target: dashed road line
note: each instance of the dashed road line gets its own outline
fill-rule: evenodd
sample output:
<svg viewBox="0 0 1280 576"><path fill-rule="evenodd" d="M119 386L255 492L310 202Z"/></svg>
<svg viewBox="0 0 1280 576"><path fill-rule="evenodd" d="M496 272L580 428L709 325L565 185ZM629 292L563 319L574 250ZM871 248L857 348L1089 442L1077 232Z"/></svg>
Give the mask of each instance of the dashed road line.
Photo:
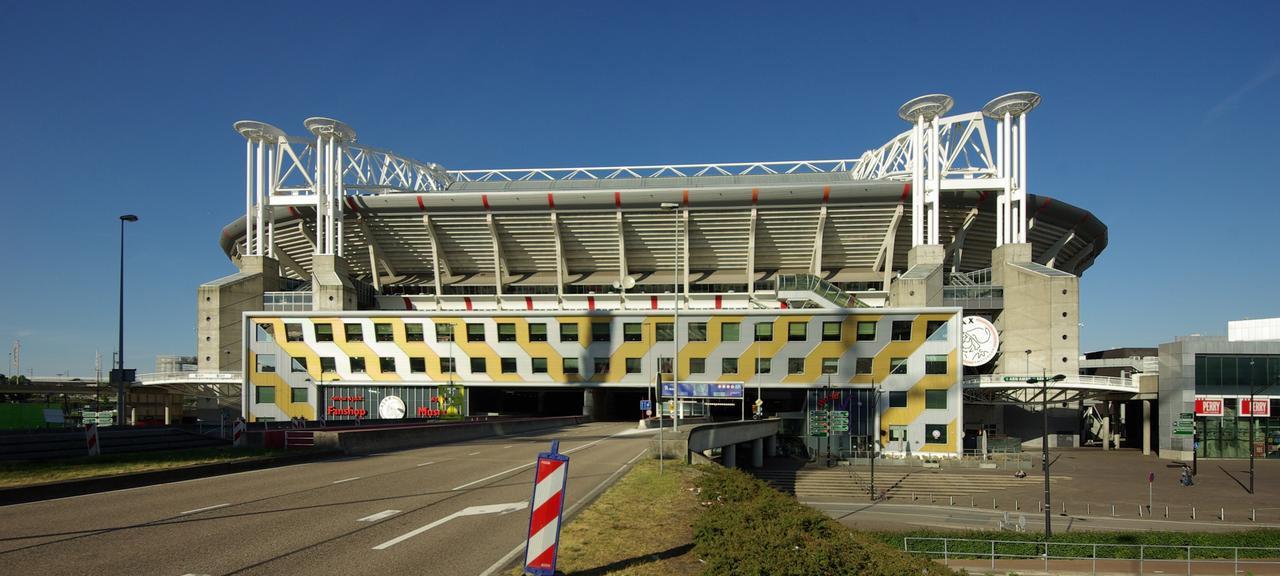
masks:
<svg viewBox="0 0 1280 576"><path fill-rule="evenodd" d="M362 477L353 477L349 478L333 481L332 484L338 484L356 480L360 479Z"/></svg>
<svg viewBox="0 0 1280 576"><path fill-rule="evenodd" d="M399 513L401 510L386 510L375 514L358 519L357 522L376 522Z"/></svg>
<svg viewBox="0 0 1280 576"><path fill-rule="evenodd" d="M180 515L184 515L193 514L229 506L232 505L229 503L224 503L196 509L182 512L180 512Z"/></svg>

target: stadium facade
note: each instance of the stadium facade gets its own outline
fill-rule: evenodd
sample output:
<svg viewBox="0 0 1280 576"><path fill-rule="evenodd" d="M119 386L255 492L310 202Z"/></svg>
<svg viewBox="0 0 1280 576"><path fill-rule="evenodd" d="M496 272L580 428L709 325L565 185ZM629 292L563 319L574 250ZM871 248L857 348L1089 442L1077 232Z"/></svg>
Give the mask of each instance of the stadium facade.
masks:
<svg viewBox="0 0 1280 576"><path fill-rule="evenodd" d="M245 138L245 215L222 229L221 246L240 272L199 287L198 359L202 373L240 373L242 413L253 419L344 417L334 405L374 414L376 399L393 394L410 418L440 408L441 388L461 387L468 412L581 413L631 419L639 416L637 400L656 395L659 382L669 382L672 355L679 382L739 384L770 413L798 413L835 398L859 420L851 433L908 451L960 451L982 432L1010 432L1036 404L1052 408L1056 432L1079 434L1083 404L1136 396L1130 379L1078 374L1079 278L1107 245L1107 228L1084 209L1028 190L1027 117L1041 97L1025 91L996 98L978 112L949 115L952 98L936 94L911 100L898 111L911 128L857 158L811 161L454 171L358 143L354 129L333 119L310 118L303 137L260 122L240 121L235 127ZM1046 385L1026 381L1057 373L1066 379Z"/></svg>

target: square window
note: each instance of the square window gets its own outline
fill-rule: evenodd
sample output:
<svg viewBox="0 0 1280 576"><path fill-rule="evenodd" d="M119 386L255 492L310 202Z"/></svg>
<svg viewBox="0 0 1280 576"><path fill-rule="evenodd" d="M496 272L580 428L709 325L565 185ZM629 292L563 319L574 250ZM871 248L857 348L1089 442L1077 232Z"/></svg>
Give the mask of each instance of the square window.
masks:
<svg viewBox="0 0 1280 576"><path fill-rule="evenodd" d="M447 358L442 356L439 360L439 368L441 373L456 373L456 360L451 357Z"/></svg>
<svg viewBox="0 0 1280 576"><path fill-rule="evenodd" d="M363 357L351 357L349 360L350 372L355 373L363 373L366 371L365 360Z"/></svg>
<svg viewBox="0 0 1280 576"><path fill-rule="evenodd" d="M514 323L497 323L498 341L501 342L514 342L517 340L516 335L516 327Z"/></svg>
<svg viewBox="0 0 1280 576"><path fill-rule="evenodd" d="M379 370L383 373L395 373L396 371L395 357L379 357Z"/></svg>
<svg viewBox="0 0 1280 576"><path fill-rule="evenodd" d="M336 372L336 361L334 357L320 357L321 373L332 373Z"/></svg>
<svg viewBox="0 0 1280 576"><path fill-rule="evenodd" d="M658 322L655 326L655 335L656 341L665 342L670 342L674 340L674 324L670 322Z"/></svg>
<svg viewBox="0 0 1280 576"><path fill-rule="evenodd" d="M907 358L890 358L890 374L907 374Z"/></svg>
<svg viewBox="0 0 1280 576"><path fill-rule="evenodd" d="M380 323L374 322L375 332L375 341L380 342L390 342L394 341L394 333L392 324L388 323Z"/></svg>
<svg viewBox="0 0 1280 576"><path fill-rule="evenodd" d="M256 371L260 373L272 373L276 372L276 360L274 354L258 354L256 357Z"/></svg>
<svg viewBox="0 0 1280 576"><path fill-rule="evenodd" d="M421 357L411 357L409 360L411 373L421 374L426 372L426 359Z"/></svg>
<svg viewBox="0 0 1280 576"><path fill-rule="evenodd" d="M259 342L273 342L272 338L273 328L271 324L256 324L255 340Z"/></svg>
<svg viewBox="0 0 1280 576"><path fill-rule="evenodd" d="M363 341L362 324L344 324L345 336L346 341L351 342L359 342Z"/></svg>
<svg viewBox="0 0 1280 576"><path fill-rule="evenodd" d="M855 375L867 375L872 373L873 365L873 357L860 357L855 360Z"/></svg>
<svg viewBox="0 0 1280 576"><path fill-rule="evenodd" d="M421 342L425 341L425 334L424 325L417 323L405 323L406 342Z"/></svg>
<svg viewBox="0 0 1280 576"><path fill-rule="evenodd" d="M908 405L908 393L905 391L889 391L889 408L906 408Z"/></svg>
<svg viewBox="0 0 1280 576"><path fill-rule="evenodd" d="M896 320L892 322L891 337L892 341L907 341L911 340L911 334L913 321L909 320Z"/></svg>
<svg viewBox="0 0 1280 576"><path fill-rule="evenodd" d="M721 342L735 342L740 340L740 323L736 322L724 322L720 324L721 330Z"/></svg>
<svg viewBox="0 0 1280 576"><path fill-rule="evenodd" d="M302 323L285 323L286 337L287 342L302 342L304 339Z"/></svg>
<svg viewBox="0 0 1280 576"><path fill-rule="evenodd" d="M484 325L479 323L466 323L467 337L467 342L483 342L485 338L485 332Z"/></svg>
<svg viewBox="0 0 1280 576"><path fill-rule="evenodd" d="M874 341L876 337L876 329L877 323L874 321L857 321L857 332L856 341Z"/></svg>
<svg viewBox="0 0 1280 576"><path fill-rule="evenodd" d="M591 328L592 342L611 342L610 323L592 323Z"/></svg>
<svg viewBox="0 0 1280 576"><path fill-rule="evenodd" d="M943 320L928 320L926 323L926 340L944 340L947 336L947 330L946 332L947 321Z"/></svg>
<svg viewBox="0 0 1280 576"><path fill-rule="evenodd" d="M841 341L841 331L842 323L838 321L832 321L830 322L823 322L822 327L822 341Z"/></svg>
<svg viewBox="0 0 1280 576"><path fill-rule="evenodd" d="M788 374L794 375L803 374L804 372L804 358L788 358Z"/></svg>
<svg viewBox="0 0 1280 576"><path fill-rule="evenodd" d="M668 374L672 372L672 363L673 361L671 357L658 357L658 372Z"/></svg>
<svg viewBox="0 0 1280 576"><path fill-rule="evenodd" d="M593 375L600 377L607 377L610 370L610 362L608 358L595 358L593 361Z"/></svg>
<svg viewBox="0 0 1280 576"><path fill-rule="evenodd" d="M947 407L947 398L948 390L944 389L939 389L935 390L925 390L925 409L941 409L945 410Z"/></svg>
<svg viewBox="0 0 1280 576"><path fill-rule="evenodd" d="M773 341L773 323L756 323L754 326L754 341L760 342L761 341Z"/></svg>
<svg viewBox="0 0 1280 576"><path fill-rule="evenodd" d="M705 366L706 358L689 358L689 374L700 374L705 373Z"/></svg>
<svg viewBox="0 0 1280 576"><path fill-rule="evenodd" d="M771 358L757 358L757 373L771 373L772 369Z"/></svg>
<svg viewBox="0 0 1280 576"><path fill-rule="evenodd" d="M560 342L579 342L579 325L575 323L559 324L560 336Z"/></svg>
<svg viewBox="0 0 1280 576"><path fill-rule="evenodd" d="M627 374L640 374L642 371L642 358L625 358L625 370Z"/></svg>
<svg viewBox="0 0 1280 576"><path fill-rule="evenodd" d="M926 374L946 374L948 371L948 355L926 355Z"/></svg>
<svg viewBox="0 0 1280 576"><path fill-rule="evenodd" d="M486 359L482 357L470 358L470 372L473 374L483 374L487 372Z"/></svg>
<svg viewBox="0 0 1280 576"><path fill-rule="evenodd" d="M454 332L455 326L452 324L435 324L436 336L436 342L450 342L454 341Z"/></svg>
<svg viewBox="0 0 1280 576"><path fill-rule="evenodd" d="M738 358L723 358L721 372L723 374L738 374Z"/></svg>
<svg viewBox="0 0 1280 576"><path fill-rule="evenodd" d="M638 323L624 323L623 327L624 329L623 340L626 342L638 342L642 340L642 324Z"/></svg>
<svg viewBox="0 0 1280 576"><path fill-rule="evenodd" d="M944 444L948 443L947 425L926 424L925 429L925 442L929 444Z"/></svg>
<svg viewBox="0 0 1280 576"><path fill-rule="evenodd" d="M804 342L807 338L807 323L803 322L788 322L788 341L796 342L797 341Z"/></svg>
<svg viewBox="0 0 1280 576"><path fill-rule="evenodd" d="M512 374L517 373L517 360L514 358L500 358L501 373L506 374Z"/></svg>
<svg viewBox="0 0 1280 576"><path fill-rule="evenodd" d="M578 358L563 358L563 372L567 375L579 375L579 362Z"/></svg>
<svg viewBox="0 0 1280 576"><path fill-rule="evenodd" d="M892 425L889 429L889 441L904 441L907 439L908 427L900 425Z"/></svg>
<svg viewBox="0 0 1280 576"><path fill-rule="evenodd" d="M290 401L293 403L304 403L308 402L309 394L308 395L309 390L304 387L290 388Z"/></svg>
<svg viewBox="0 0 1280 576"><path fill-rule="evenodd" d="M329 323L316 323L314 327L316 335L316 340L319 342L331 342L334 340L333 333L333 325Z"/></svg>
<svg viewBox="0 0 1280 576"><path fill-rule="evenodd" d="M547 342L547 325L544 323L531 323L528 325L529 335L529 342Z"/></svg>
<svg viewBox="0 0 1280 576"><path fill-rule="evenodd" d="M707 341L707 322L690 322L688 326L688 341L692 342L699 341Z"/></svg>
<svg viewBox="0 0 1280 576"><path fill-rule="evenodd" d="M255 403L275 403L275 390L274 386L255 386Z"/></svg>
<svg viewBox="0 0 1280 576"><path fill-rule="evenodd" d="M306 373L307 371L306 359L302 358L291 358L290 360L292 373Z"/></svg>
<svg viewBox="0 0 1280 576"><path fill-rule="evenodd" d="M822 374L835 374L838 372L839 358L836 357L822 358L821 371Z"/></svg>
<svg viewBox="0 0 1280 576"><path fill-rule="evenodd" d="M535 374L546 374L548 370L547 358L543 357L535 357L531 359L531 372Z"/></svg>

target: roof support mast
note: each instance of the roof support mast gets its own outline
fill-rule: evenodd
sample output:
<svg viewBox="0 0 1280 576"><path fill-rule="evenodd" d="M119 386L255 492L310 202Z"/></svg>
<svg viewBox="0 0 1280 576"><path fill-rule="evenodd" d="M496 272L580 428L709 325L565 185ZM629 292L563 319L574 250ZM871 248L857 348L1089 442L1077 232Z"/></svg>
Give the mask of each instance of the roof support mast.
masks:
<svg viewBox="0 0 1280 576"><path fill-rule="evenodd" d="M983 107L982 115L997 121L997 176L1001 183L1001 190L997 202L997 221L996 246L1008 243L1026 243L1028 227L1027 174L1027 113L1040 103L1041 97L1033 92L1015 92L995 98Z"/></svg>
<svg viewBox="0 0 1280 576"><path fill-rule="evenodd" d="M912 161L911 195L912 203L912 246L939 243L939 199L945 162L940 145L941 139L938 118L949 111L954 103L951 97L941 94L931 94L912 99L899 108L898 114L900 118L913 124L911 139Z"/></svg>
<svg viewBox="0 0 1280 576"><path fill-rule="evenodd" d="M271 202L277 180L275 167L276 149L285 134L282 130L265 123L253 121L240 121L233 126L246 140L246 210L245 225L246 235L244 256L274 256L273 237L274 228L270 210Z"/></svg>
<svg viewBox="0 0 1280 576"><path fill-rule="evenodd" d="M313 154L316 177L313 184L317 217L317 255L343 256L343 203L345 196L343 177L346 145L356 142L356 132L344 123L329 118L313 117L305 120L304 125L316 138ZM373 274L378 274L375 267Z"/></svg>

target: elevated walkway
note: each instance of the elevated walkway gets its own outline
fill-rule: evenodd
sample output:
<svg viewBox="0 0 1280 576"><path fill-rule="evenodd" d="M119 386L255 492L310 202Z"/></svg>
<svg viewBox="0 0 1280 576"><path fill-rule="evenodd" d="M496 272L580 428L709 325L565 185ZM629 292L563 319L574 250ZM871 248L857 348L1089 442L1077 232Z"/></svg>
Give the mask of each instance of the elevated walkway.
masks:
<svg viewBox="0 0 1280 576"><path fill-rule="evenodd" d="M986 374L965 376L962 381L966 402L990 404L1038 404L1045 401L1044 395L1047 393L1049 403L1062 403L1103 398L1118 400L1132 398L1139 393L1138 383L1130 378L1084 375L1068 375L1065 380L1043 386L1038 382L1029 384L1026 380L1033 376Z"/></svg>

